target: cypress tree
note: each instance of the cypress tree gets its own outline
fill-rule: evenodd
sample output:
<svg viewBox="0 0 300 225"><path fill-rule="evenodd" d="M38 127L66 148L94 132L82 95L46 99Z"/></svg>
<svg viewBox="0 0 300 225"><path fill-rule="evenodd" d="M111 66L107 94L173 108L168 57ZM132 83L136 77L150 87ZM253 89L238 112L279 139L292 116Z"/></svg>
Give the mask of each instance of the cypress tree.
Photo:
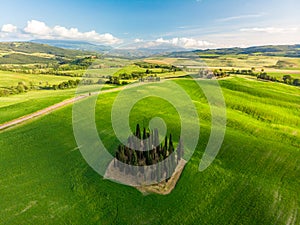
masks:
<svg viewBox="0 0 300 225"><path fill-rule="evenodd" d="M151 156L150 151L151 150L147 151L146 164L147 165L151 165L152 161L152 157Z"/></svg>
<svg viewBox="0 0 300 225"><path fill-rule="evenodd" d="M143 131L143 139L144 141L147 137L146 128L144 126Z"/></svg>
<svg viewBox="0 0 300 225"><path fill-rule="evenodd" d="M169 150L169 156L173 151L174 153L174 148L172 138L172 134L170 134L169 141L169 147L168 152Z"/></svg>
<svg viewBox="0 0 300 225"><path fill-rule="evenodd" d="M139 139L141 139L141 133L139 124L137 124L136 127L136 132L135 136Z"/></svg>
<svg viewBox="0 0 300 225"><path fill-rule="evenodd" d="M165 139L165 143L163 149L163 154L164 160L167 156L168 146L168 139L166 135Z"/></svg>
<svg viewBox="0 0 300 225"><path fill-rule="evenodd" d="M154 130L154 146L158 146L159 144L159 137L158 130L156 127Z"/></svg>

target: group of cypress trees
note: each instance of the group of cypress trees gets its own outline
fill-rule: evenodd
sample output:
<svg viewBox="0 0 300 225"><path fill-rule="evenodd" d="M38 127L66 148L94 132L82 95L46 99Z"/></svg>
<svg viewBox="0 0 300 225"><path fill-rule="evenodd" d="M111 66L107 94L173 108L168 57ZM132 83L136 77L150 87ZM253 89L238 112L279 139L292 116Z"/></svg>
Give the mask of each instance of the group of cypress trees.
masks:
<svg viewBox="0 0 300 225"><path fill-rule="evenodd" d="M134 136L129 136L127 146L122 144L119 145L115 156L117 160L114 161L114 166L119 168L122 172L130 173L135 176L138 172L136 167L130 171L124 171L125 169L124 164L135 166L139 166L140 173L144 173L144 166L148 166L155 165L151 175L151 179L159 180L165 176L166 178L171 177L178 163L184 155L184 150L182 140L180 139L178 146L175 152L171 133L169 137L165 137L164 143L159 144L159 136L157 128L151 131L144 128L142 133L139 124L137 124ZM177 157L175 156L177 152ZM163 163L159 163L163 161Z"/></svg>

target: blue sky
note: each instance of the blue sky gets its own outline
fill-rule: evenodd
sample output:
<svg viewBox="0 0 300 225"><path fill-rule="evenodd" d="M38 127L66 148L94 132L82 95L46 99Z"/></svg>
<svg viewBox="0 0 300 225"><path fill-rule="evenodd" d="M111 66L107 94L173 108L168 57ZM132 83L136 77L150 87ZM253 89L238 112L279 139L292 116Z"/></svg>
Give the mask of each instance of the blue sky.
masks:
<svg viewBox="0 0 300 225"><path fill-rule="evenodd" d="M149 43L153 45L157 43L166 43L188 48L198 48L260 45L265 44L287 44L300 43L300 12L300 1L294 0L267 0L263 1L255 0L250 1L242 0L149 0L142 0L124 1L120 0L100 0L94 1L72 0L61 1L56 0L48 1L26 0L28 1L13 0L2 3L0 10L0 40L28 40L38 38L83 40L101 44L118 45L125 45L132 42L141 43Z"/></svg>

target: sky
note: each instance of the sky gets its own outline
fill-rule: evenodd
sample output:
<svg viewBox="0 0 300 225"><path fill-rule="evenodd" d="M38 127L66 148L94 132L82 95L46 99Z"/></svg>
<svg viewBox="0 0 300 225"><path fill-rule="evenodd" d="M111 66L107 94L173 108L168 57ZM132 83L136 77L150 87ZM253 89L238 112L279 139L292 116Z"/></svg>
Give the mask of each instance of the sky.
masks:
<svg viewBox="0 0 300 225"><path fill-rule="evenodd" d="M199 49L229 47L242 47L258 45L279 44L300 44L300 1L296 0L178 0L90 0L53 0L49 1L31 0L11 0L2 2L0 9L0 41L25 41L35 39L47 39L78 40L118 47L126 47L134 43L138 46L153 46L163 44L167 44L190 49Z"/></svg>

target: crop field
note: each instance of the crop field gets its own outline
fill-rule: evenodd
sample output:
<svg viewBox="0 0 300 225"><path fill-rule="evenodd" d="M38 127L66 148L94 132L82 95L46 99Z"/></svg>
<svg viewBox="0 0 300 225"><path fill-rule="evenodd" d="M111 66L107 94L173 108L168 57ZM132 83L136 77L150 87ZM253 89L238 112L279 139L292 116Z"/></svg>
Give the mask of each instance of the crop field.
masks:
<svg viewBox="0 0 300 225"><path fill-rule="evenodd" d="M298 58L278 57L262 56L240 55L231 55L219 56L215 58L213 56L212 58L199 55L200 59L204 61L209 67L234 67L249 68L253 67L258 68L275 66L280 69L294 69L299 70L300 68L300 62ZM282 63L277 63L280 62Z"/></svg>
<svg viewBox="0 0 300 225"><path fill-rule="evenodd" d="M79 79L78 78L67 76L60 76L36 74L28 74L18 73L6 71L0 71L0 88L3 87L17 86L19 81L20 82L25 82L26 86L27 84L28 86L31 81L33 85L45 86L48 85L58 84L64 81L73 80Z"/></svg>
<svg viewBox="0 0 300 225"><path fill-rule="evenodd" d="M300 200L299 196L300 184L300 120L300 88L278 83L262 82L237 76L219 80L225 98L227 109L227 126L225 138L221 149L217 157L209 168L202 172L197 171L199 163L209 138L211 122L210 110L205 96L194 81L189 79L175 79L174 81L184 89L192 99L198 112L200 121L200 141L191 159L185 168L179 181L171 194L164 196L153 194L144 196L134 188L121 185L104 179L90 168L80 154L73 135L72 120L72 106L68 106L25 124L0 132L0 184L0 224L146 224L194 224L196 220L198 224L300 224ZM154 97L148 97L135 105L130 114L130 122L132 126L137 123L147 125L150 119L156 116L163 118L176 138L180 131L178 115L168 102ZM112 154L118 143L111 126L111 108L118 92L99 95L96 108L96 123L99 135ZM26 103L16 95L16 111L25 109ZM166 82L152 84L143 88L167 89ZM198 80L205 85L210 85L210 81ZM66 98L72 90L64 91ZM8 99L6 106L12 106ZM53 97L52 102L59 100Z"/></svg>
<svg viewBox="0 0 300 225"><path fill-rule="evenodd" d="M173 58L153 58L145 59L144 61L152 63L171 64L175 65L178 64L190 66L200 66L198 65L206 66L212 68L235 68L250 69L253 67L257 69L263 68L273 70L291 70L300 71L300 60L297 58L270 56L248 55L247 54L239 55L229 55L231 54L223 55L201 55L191 54L191 57Z"/></svg>

